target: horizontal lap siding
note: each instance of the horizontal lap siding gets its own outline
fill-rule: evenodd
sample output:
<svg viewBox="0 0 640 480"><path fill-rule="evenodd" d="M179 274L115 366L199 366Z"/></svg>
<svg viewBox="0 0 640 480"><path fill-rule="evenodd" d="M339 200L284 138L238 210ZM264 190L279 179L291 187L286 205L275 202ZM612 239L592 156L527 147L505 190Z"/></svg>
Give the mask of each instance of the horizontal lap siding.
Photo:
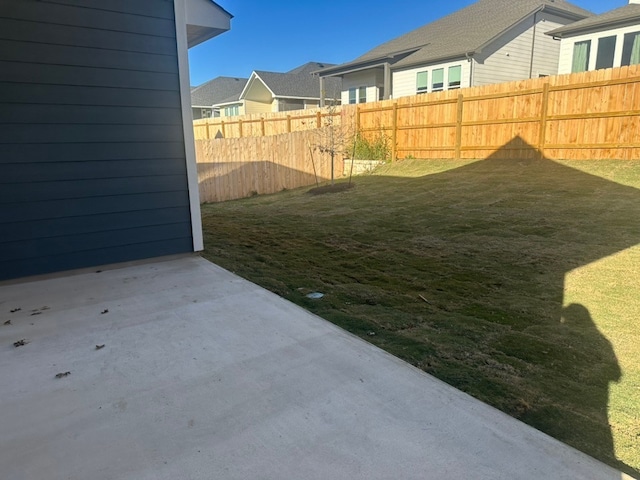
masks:
<svg viewBox="0 0 640 480"><path fill-rule="evenodd" d="M172 0L0 0L0 232L0 279L192 251L192 241L180 99L173 5Z"/></svg>

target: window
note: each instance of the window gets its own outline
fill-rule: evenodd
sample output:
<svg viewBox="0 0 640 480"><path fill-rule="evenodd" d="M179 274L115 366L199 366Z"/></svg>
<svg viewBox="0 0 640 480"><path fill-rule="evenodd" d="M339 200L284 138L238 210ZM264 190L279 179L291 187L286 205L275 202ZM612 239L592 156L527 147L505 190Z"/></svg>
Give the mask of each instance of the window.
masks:
<svg viewBox="0 0 640 480"><path fill-rule="evenodd" d="M598 39L598 50L596 60L596 69L600 69L609 68L613 67L615 47L616 43L616 36L610 36Z"/></svg>
<svg viewBox="0 0 640 480"><path fill-rule="evenodd" d="M416 79L416 87L417 93L426 93L428 89L428 74L427 70L422 72L417 72Z"/></svg>
<svg viewBox="0 0 640 480"><path fill-rule="evenodd" d="M434 69L432 73L432 92L441 91L444 89L444 71L443 67L438 69Z"/></svg>
<svg viewBox="0 0 640 480"><path fill-rule="evenodd" d="M349 89L349 104L362 103L366 103L367 100L366 95L366 87L354 87Z"/></svg>
<svg viewBox="0 0 640 480"><path fill-rule="evenodd" d="M349 91L349 104L355 104L356 102L356 88L350 88Z"/></svg>
<svg viewBox="0 0 640 480"><path fill-rule="evenodd" d="M448 89L456 89L460 88L461 84L461 65L449 67L448 74Z"/></svg>
<svg viewBox="0 0 640 480"><path fill-rule="evenodd" d="M571 73L583 72L588 70L588 66L590 53L591 40L587 40L589 41L575 42L574 47Z"/></svg>
<svg viewBox="0 0 640 480"><path fill-rule="evenodd" d="M234 106L225 107L224 112L225 112L225 116L235 116L239 115L239 107L238 105L234 105Z"/></svg>
<svg viewBox="0 0 640 480"><path fill-rule="evenodd" d="M631 65L640 64L640 32L632 32L624 35L623 49L621 66L627 66Z"/></svg>
<svg viewBox="0 0 640 480"><path fill-rule="evenodd" d="M366 91L366 87L359 87L359 96L358 103L366 103L367 99Z"/></svg>

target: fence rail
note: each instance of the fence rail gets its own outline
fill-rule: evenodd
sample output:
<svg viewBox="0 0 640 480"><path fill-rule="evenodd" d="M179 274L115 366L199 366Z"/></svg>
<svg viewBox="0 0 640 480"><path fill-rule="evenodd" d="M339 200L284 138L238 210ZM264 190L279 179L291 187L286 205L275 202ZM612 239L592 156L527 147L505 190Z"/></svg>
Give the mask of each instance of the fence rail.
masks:
<svg viewBox="0 0 640 480"><path fill-rule="evenodd" d="M222 117L203 119L194 121L194 135L196 140L228 138L240 138L266 136L310 130L321 128L329 124L340 125L340 108L325 109L310 109L301 111L252 114L235 117L221 118Z"/></svg>

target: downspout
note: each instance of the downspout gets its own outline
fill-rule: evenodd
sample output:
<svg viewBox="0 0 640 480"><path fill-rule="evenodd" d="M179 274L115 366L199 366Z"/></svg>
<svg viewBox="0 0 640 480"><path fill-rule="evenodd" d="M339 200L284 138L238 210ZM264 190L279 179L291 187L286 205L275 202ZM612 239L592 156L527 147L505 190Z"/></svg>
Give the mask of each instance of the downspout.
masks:
<svg viewBox="0 0 640 480"><path fill-rule="evenodd" d="M473 67L474 63L473 58L473 53L475 52L468 52L464 54L469 63L470 62L469 86L469 87L473 87L473 79L474 81L473 74Z"/></svg>
<svg viewBox="0 0 640 480"><path fill-rule="evenodd" d="M529 77L531 80L533 73L534 56L535 50L535 45L537 29L537 15L544 7L541 8L534 13L533 20L533 34L531 50Z"/></svg>
<svg viewBox="0 0 640 480"><path fill-rule="evenodd" d="M322 109L325 105L325 88L324 77L320 76L319 77L320 99L320 103L319 105Z"/></svg>
<svg viewBox="0 0 640 480"><path fill-rule="evenodd" d="M388 100L391 96L391 74L390 63L386 62L383 67L384 68L383 79L383 100Z"/></svg>

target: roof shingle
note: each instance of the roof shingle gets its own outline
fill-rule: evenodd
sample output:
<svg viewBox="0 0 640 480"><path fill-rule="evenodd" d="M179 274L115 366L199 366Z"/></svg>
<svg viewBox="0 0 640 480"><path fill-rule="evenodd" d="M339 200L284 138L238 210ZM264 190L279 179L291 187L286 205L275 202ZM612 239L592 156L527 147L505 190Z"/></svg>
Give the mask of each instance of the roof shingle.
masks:
<svg viewBox="0 0 640 480"><path fill-rule="evenodd" d="M497 37L521 21L538 11L543 9L565 17L571 21L580 20L593 14L565 0L480 0L475 3L378 46L351 62L325 70L329 72L342 67L395 56L402 52L406 52L399 60L393 61L394 67L406 66L462 56L468 53L476 53Z"/></svg>

